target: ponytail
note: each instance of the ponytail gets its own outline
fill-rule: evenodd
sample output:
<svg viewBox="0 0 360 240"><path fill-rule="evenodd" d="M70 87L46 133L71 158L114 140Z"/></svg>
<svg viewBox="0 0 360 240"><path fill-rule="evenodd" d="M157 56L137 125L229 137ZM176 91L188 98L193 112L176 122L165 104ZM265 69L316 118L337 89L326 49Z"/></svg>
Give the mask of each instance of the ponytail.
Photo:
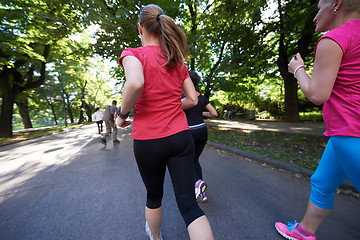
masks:
<svg viewBox="0 0 360 240"><path fill-rule="evenodd" d="M150 33L159 36L160 41L160 45L162 49L165 54L165 59L166 61L165 66L171 68L177 65L185 60L187 56L186 47L187 49L187 40L186 36L182 30L177 26L174 20L170 17L164 14L163 10L158 6L153 4L149 4L142 9L140 13L139 19L139 23Z"/></svg>

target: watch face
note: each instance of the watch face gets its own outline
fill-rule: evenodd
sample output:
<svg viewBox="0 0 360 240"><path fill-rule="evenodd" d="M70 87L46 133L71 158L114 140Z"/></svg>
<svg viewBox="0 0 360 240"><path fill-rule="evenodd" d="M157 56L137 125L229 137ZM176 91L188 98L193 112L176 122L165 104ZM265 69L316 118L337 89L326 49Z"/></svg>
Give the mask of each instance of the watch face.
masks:
<svg viewBox="0 0 360 240"><path fill-rule="evenodd" d="M120 118L125 119L129 116L129 113L125 114L120 115Z"/></svg>

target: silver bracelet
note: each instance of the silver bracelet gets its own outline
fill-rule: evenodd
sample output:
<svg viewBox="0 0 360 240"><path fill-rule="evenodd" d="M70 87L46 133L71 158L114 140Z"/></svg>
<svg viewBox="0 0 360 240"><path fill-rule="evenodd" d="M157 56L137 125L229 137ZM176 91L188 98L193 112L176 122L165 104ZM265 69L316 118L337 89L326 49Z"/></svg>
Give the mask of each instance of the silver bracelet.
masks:
<svg viewBox="0 0 360 240"><path fill-rule="evenodd" d="M294 72L294 76L297 80L296 76L296 73L299 69L303 67L305 70L305 66L303 65L299 65L299 66L295 68Z"/></svg>

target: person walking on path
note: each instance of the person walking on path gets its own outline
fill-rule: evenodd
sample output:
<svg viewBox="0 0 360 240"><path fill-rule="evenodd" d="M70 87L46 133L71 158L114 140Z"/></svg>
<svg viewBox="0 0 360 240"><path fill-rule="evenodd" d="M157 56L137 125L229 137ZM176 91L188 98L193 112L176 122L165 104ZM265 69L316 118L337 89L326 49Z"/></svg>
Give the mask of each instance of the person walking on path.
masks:
<svg viewBox="0 0 360 240"><path fill-rule="evenodd" d="M194 177L195 197L203 202L207 202L207 197L205 192L207 185L203 178L202 170L201 166L199 162L199 158L202 153L205 146L207 142L208 136L207 128L203 118L204 116L209 117L216 117L218 116L217 112L206 97L197 92L198 98L198 104L195 106L184 110L186 115L191 134L193 138L195 145L195 156L194 160L195 166ZM196 90L200 81L200 77L196 72L192 70L188 72ZM204 110L208 110L205 113Z"/></svg>
<svg viewBox="0 0 360 240"><path fill-rule="evenodd" d="M99 135L103 130L103 113L98 109L100 108L96 108L94 113L92 117L93 119L97 124Z"/></svg>
<svg viewBox="0 0 360 240"><path fill-rule="evenodd" d="M116 112L117 114L117 109L116 104L117 106L117 101L115 100L114 99L111 106L107 106L104 111L103 121L105 122L106 131L103 135L101 142L101 144L102 142L105 146L107 142L106 140L107 136L111 133L111 130L113 130L112 139L113 139L113 143L116 144L120 143L120 142L117 138L117 126L115 125L115 121L114 117Z"/></svg>
<svg viewBox="0 0 360 240"><path fill-rule="evenodd" d="M330 137L318 167L311 178L311 193L306 212L300 223L294 222L287 225L279 222L275 224L277 231L287 239L307 239L312 240L316 239L315 233L320 225L330 213L333 206L334 196L337 188L348 179L352 182L356 189L360 191L360 101L360 0L320 0L318 4L318 12L314 19L317 32L329 31L320 38L315 48L315 56L313 72L311 78L306 72L303 61L299 53L289 62L289 72L293 73L306 97L318 105L323 104L323 116L326 129L324 135Z"/></svg>
<svg viewBox="0 0 360 240"><path fill-rule="evenodd" d="M194 144L190 133L185 114L182 108L182 104L189 107L197 105L197 97L195 89L188 74L187 69L183 62L186 56L186 37L171 17L167 16L159 6L151 4L141 8L138 23L138 30L143 47L124 49L118 63L124 67L126 79L123 91L123 98L118 126L124 127L129 124L126 119L130 110L135 106L135 111L132 134L135 158L143 181L147 191L147 198L145 210L146 221L145 226L145 231L149 238L155 240L162 239L160 231L162 219L162 203L164 179L167 166L170 174L178 207L187 227L191 239L213 239L212 231L208 220L194 198L193 171ZM180 97L183 91L185 98L182 102Z"/></svg>

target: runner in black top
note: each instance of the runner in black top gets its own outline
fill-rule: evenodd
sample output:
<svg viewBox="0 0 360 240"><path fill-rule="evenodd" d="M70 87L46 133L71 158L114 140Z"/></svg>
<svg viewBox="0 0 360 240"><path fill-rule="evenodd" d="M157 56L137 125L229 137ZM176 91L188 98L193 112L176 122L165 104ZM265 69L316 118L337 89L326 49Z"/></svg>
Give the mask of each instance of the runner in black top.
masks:
<svg viewBox="0 0 360 240"><path fill-rule="evenodd" d="M195 167L194 175L195 197L203 202L207 201L207 197L205 192L207 185L203 178L202 170L201 166L199 162L199 158L206 144L208 136L206 125L203 118L204 116L209 117L217 117L218 115L214 107L210 104L209 100L198 92L198 104L195 106L184 110L187 117L188 123L195 145L195 157L194 161ZM194 71L189 71L190 77L196 89L198 83L200 82L200 78L198 74ZM203 111L206 110L206 112Z"/></svg>

